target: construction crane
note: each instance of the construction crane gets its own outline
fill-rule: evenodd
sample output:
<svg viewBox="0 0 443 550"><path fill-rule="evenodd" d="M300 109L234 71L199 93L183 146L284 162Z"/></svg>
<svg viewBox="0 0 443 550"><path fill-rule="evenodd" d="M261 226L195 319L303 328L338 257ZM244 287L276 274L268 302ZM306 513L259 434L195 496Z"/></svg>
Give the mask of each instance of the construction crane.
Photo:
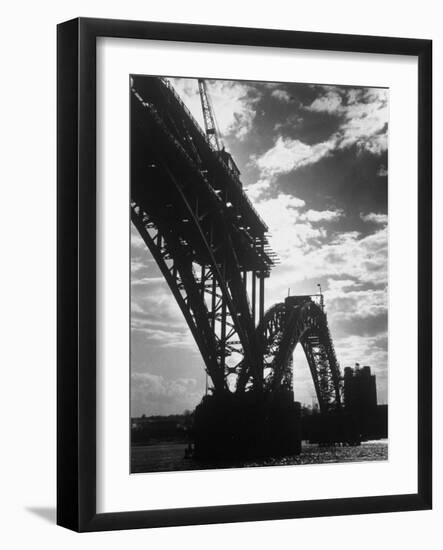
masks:
<svg viewBox="0 0 443 550"><path fill-rule="evenodd" d="M198 83L203 115L206 134L210 144L215 151L221 151L222 148L220 142L218 135L219 134L213 110L207 88L206 81L203 79L198 79Z"/></svg>
<svg viewBox="0 0 443 550"><path fill-rule="evenodd" d="M240 171L231 154L226 151L224 145L220 139L220 132L216 120L213 108L208 91L206 81L203 79L198 79L198 83L201 102L206 135L209 143L212 148L226 165L229 169L237 182L241 185L239 178L240 174Z"/></svg>

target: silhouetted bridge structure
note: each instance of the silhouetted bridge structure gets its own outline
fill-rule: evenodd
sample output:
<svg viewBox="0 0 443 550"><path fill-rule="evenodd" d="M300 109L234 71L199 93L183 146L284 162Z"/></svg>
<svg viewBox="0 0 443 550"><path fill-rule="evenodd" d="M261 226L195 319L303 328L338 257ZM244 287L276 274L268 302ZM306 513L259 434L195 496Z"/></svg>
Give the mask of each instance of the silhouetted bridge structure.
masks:
<svg viewBox="0 0 443 550"><path fill-rule="evenodd" d="M245 426L233 428L240 417L246 418L251 411L269 425L268 432L275 430L275 423L268 420L273 416L282 422L282 403L297 416L293 399L282 399L281 395L292 391L292 356L295 346L300 342L307 357L321 411L326 412L341 408L340 373L321 297L291 296L264 312L265 282L278 259L268 243L268 229L243 190L235 162L225 150L216 150L167 80L157 77L133 76L131 80L131 219L159 267L185 318L203 358L207 373L212 382L213 404L205 406L213 412L202 414L205 419L209 418L207 430L217 431L220 422L231 425L230 433L245 430ZM246 441L250 447L257 433ZM281 412L269 414L270 407ZM278 395L280 406L274 404Z"/></svg>

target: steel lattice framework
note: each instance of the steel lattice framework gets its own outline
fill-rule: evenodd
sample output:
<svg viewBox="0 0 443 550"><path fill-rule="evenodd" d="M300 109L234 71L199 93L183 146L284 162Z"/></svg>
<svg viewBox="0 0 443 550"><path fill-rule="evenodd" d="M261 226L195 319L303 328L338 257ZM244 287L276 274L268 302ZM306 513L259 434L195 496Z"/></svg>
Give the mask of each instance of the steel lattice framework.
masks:
<svg viewBox="0 0 443 550"><path fill-rule="evenodd" d="M301 305L278 304L264 315L264 283L277 259L268 243L266 225L256 212L243 190L238 171L231 157L204 133L167 80L156 77L132 76L131 84L131 219L159 267L183 314L201 353L215 393L227 391L244 392L251 389L272 391L291 382L290 375L293 349L298 342L302 344L307 356L322 411L334 400L339 403L339 371L323 310L308 300Z"/></svg>
<svg viewBox="0 0 443 550"><path fill-rule="evenodd" d="M321 306L310 296L290 296L283 302L275 305L267 311L263 319L260 331L264 333L264 386L271 391L276 391L280 386L292 388L292 359L294 350L297 344L301 344L305 353L311 373L321 411L326 412L332 409L340 407L341 399L340 370L328 326L326 314Z"/></svg>

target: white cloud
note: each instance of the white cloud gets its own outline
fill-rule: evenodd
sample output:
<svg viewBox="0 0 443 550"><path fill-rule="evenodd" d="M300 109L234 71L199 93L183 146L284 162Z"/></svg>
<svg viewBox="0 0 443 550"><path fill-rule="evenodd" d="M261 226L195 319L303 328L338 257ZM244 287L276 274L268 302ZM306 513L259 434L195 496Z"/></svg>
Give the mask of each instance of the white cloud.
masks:
<svg viewBox="0 0 443 550"><path fill-rule="evenodd" d="M370 213L366 214L360 213L360 218L364 221L382 225L386 225L388 222L388 218L387 214L375 213Z"/></svg>
<svg viewBox="0 0 443 550"><path fill-rule="evenodd" d="M262 177L274 177L280 174L288 173L303 166L316 163L322 158L329 154L334 148L335 144L334 140L330 140L313 145L309 145L298 140L294 140L280 136L279 135L273 147L261 156L253 160L262 173Z"/></svg>
<svg viewBox="0 0 443 550"><path fill-rule="evenodd" d="M155 278L146 281L142 284L131 284L131 330L142 333L145 341L156 347L185 349L197 352L197 345L178 305L162 276L160 281Z"/></svg>
<svg viewBox="0 0 443 550"><path fill-rule="evenodd" d="M387 288L386 286L380 289L368 288L370 289L360 289L361 284L352 280L334 280L328 279L328 288L324 293L328 308L331 312L333 316L340 320L365 319L369 317L378 317L386 314L388 305Z"/></svg>
<svg viewBox="0 0 443 550"><path fill-rule="evenodd" d="M256 113L255 106L260 98L256 90L247 84L239 82L216 80L209 83L209 91L220 131L225 136L232 134L238 139L243 139L251 129Z"/></svg>
<svg viewBox="0 0 443 550"><path fill-rule="evenodd" d="M249 198L254 202L259 199L260 196L270 188L271 182L269 179L260 179L259 181L245 188L245 190Z"/></svg>
<svg viewBox="0 0 443 550"><path fill-rule="evenodd" d="M373 154L378 155L387 150L388 142L387 126L388 122L388 115L387 90L365 89L361 90L350 90L345 93L346 102L344 103L341 96L337 91L329 90L322 96L318 97L309 105L303 109L313 112L321 112L340 115L343 120L337 131L326 140L315 144L308 144L296 139L285 138L279 135L272 147L259 157L251 157L252 162L259 168L262 177L269 177L274 178L281 174L285 174L307 165L314 164L338 149L345 149L355 145L361 151L367 151ZM382 167L384 171L379 168L378 175L386 175L386 169ZM280 124L276 129L282 128Z"/></svg>
<svg viewBox="0 0 443 550"><path fill-rule="evenodd" d="M270 243L281 259L281 264L275 267L267 284L267 307L281 300L289 286L297 293L309 283L308 288L312 288L311 292L315 290L315 283L321 278L348 280L356 281L361 285L374 285L384 288L387 283L387 230L383 228L365 237L354 231L340 234L333 239L323 226L315 227L309 222L299 222L295 213L280 208L280 216L276 214L268 220L271 234ZM378 301L374 307L378 307Z"/></svg>
<svg viewBox="0 0 443 550"><path fill-rule="evenodd" d="M135 277L137 272L141 270L145 269L146 265L145 263L136 258L131 257L131 277Z"/></svg>
<svg viewBox="0 0 443 550"><path fill-rule="evenodd" d="M314 227L311 223L302 219L301 209L305 206L305 202L298 198L287 194L281 193L276 197L257 202L255 206L262 218L266 220L271 235L270 238L272 246L282 260L293 255L297 255L311 248L313 243L325 235L323 228Z"/></svg>
<svg viewBox="0 0 443 550"><path fill-rule="evenodd" d="M293 293L315 292L315 284L320 279L330 278L325 285L328 309L333 317L345 319L374 317L385 314L387 306L386 288L387 280L387 235L385 227L366 237L355 231L335 235L323 225L337 220L344 213L331 210L319 211L310 209L305 211L306 203L295 197L281 193L276 197L257 201L255 205L259 213L268 223L270 234L269 239L272 247L277 253L282 262L273 268L271 276L266 283L266 307L281 301L287 293L287 287L291 287ZM368 285L375 286L375 290L367 290Z"/></svg>
<svg viewBox="0 0 443 550"><path fill-rule="evenodd" d="M379 154L387 150L388 142L387 128L388 120L388 91L383 89L350 89L340 94L336 88L325 89L324 95L317 97L310 105L304 106L305 110L312 112L334 114L342 117L343 121L338 130L330 139L330 147L329 151L337 148L342 149L355 145L361 150L365 150L373 154ZM320 160L321 156L314 156L312 163ZM294 165L293 170L300 166ZM286 171L282 168L281 173Z"/></svg>
<svg viewBox="0 0 443 550"><path fill-rule="evenodd" d="M336 239L319 250L319 256L321 259L324 271L333 275L350 275L363 283L374 283L385 284L387 280L387 253L388 249L387 234L386 228L383 228L370 235L363 237L357 232L350 232L339 235Z"/></svg>
<svg viewBox="0 0 443 550"><path fill-rule="evenodd" d="M143 414L150 415L181 413L186 409L193 409L201 399L202 395L202 383L193 378L184 378L166 379L162 376L144 372L133 372L131 375L131 412L132 416L139 416Z"/></svg>
<svg viewBox="0 0 443 550"><path fill-rule="evenodd" d="M131 246L132 248L144 250L146 247L146 245L134 225L131 222Z"/></svg>
<svg viewBox="0 0 443 550"><path fill-rule="evenodd" d="M279 122L275 123L274 128L274 132L278 132L283 128L290 128L294 129L295 128L303 125L303 119L300 115L295 113L295 114L290 115L284 122Z"/></svg>
<svg viewBox="0 0 443 550"><path fill-rule="evenodd" d="M288 102L291 100L291 96L289 94L286 90L278 89L274 89L271 94L274 98L280 101L284 102Z"/></svg>
<svg viewBox="0 0 443 550"><path fill-rule="evenodd" d="M335 113L341 109L342 104L342 100L340 95L335 91L329 91L323 96L321 96L315 99L309 106L305 107L308 111L320 112Z"/></svg>
<svg viewBox="0 0 443 550"><path fill-rule="evenodd" d="M255 106L260 98L256 89L245 83L233 81L211 80L206 83L213 108L215 119L222 137L233 135L236 139L243 140L251 128L256 114ZM204 123L197 79L170 79L173 86L200 125L204 130Z"/></svg>
<svg viewBox="0 0 443 550"><path fill-rule="evenodd" d="M386 372L387 361L388 357L387 354L386 335L378 335L369 337L365 336L352 335L342 338L337 338L335 342L336 351L340 354L342 368L346 366L353 366L356 362L365 365L370 365L376 373Z"/></svg>
<svg viewBox="0 0 443 550"><path fill-rule="evenodd" d="M131 279L131 285L135 286L144 285L156 285L159 283L164 283L165 280L163 276L155 277L157 276L154 276L150 277L145 277L137 279ZM142 262L138 262L139 268L137 269L141 269L146 267L146 264Z"/></svg>
<svg viewBox="0 0 443 550"><path fill-rule="evenodd" d="M384 165L380 165L380 166L377 171L377 176L380 177L385 177L388 175L388 171L386 167Z"/></svg>
<svg viewBox="0 0 443 550"><path fill-rule="evenodd" d="M342 210L327 210L321 211L310 209L301 215L300 219L310 222L326 222L335 221L342 217L344 214Z"/></svg>
<svg viewBox="0 0 443 550"><path fill-rule="evenodd" d="M174 297L157 265L144 244L144 250L138 249L137 229L133 228L131 235L131 329L141 337L145 343L158 348L165 348L174 347L197 352L197 348L190 330Z"/></svg>

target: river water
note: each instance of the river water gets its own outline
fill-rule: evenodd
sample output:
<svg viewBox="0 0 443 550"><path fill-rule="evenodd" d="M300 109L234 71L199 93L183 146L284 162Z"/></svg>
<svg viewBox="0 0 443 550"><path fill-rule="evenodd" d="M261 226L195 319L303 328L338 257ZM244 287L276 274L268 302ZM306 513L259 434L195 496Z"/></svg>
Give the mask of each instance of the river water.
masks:
<svg viewBox="0 0 443 550"><path fill-rule="evenodd" d="M191 458L185 458L185 450L188 445L181 443L161 443L144 446L136 446L131 449L131 473L194 470L221 468L234 468L265 466L275 466L309 464L379 461L388 459L388 440L364 441L360 446L352 447L321 447L303 442L302 452L298 455L252 461L225 463L204 463Z"/></svg>

